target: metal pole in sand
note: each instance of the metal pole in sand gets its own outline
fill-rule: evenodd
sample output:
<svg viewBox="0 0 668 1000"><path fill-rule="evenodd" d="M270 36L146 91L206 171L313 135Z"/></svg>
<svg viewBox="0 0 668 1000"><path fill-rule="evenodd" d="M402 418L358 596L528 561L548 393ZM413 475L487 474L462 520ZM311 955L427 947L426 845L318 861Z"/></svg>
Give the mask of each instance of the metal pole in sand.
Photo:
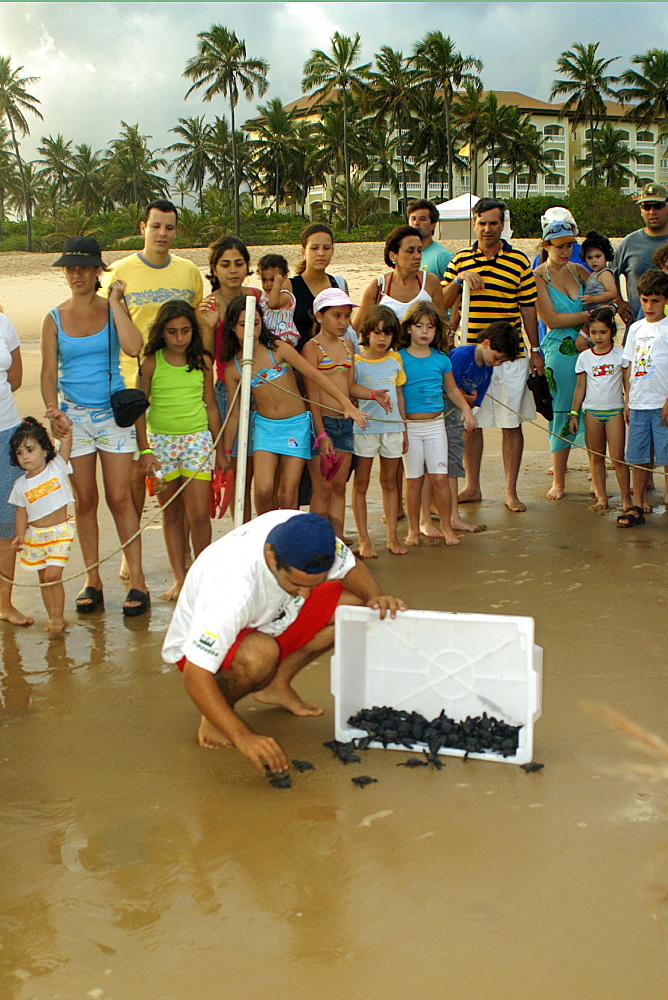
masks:
<svg viewBox="0 0 668 1000"><path fill-rule="evenodd" d="M234 524L235 528L243 525L248 445L248 437L250 402L251 395L250 390L254 344L255 300L254 296L246 296L244 335L242 350L240 402L238 440L237 469L235 488L234 513Z"/></svg>
<svg viewBox="0 0 668 1000"><path fill-rule="evenodd" d="M470 299L470 287L467 281L462 281L462 298L460 324L460 345L464 345L467 343Z"/></svg>

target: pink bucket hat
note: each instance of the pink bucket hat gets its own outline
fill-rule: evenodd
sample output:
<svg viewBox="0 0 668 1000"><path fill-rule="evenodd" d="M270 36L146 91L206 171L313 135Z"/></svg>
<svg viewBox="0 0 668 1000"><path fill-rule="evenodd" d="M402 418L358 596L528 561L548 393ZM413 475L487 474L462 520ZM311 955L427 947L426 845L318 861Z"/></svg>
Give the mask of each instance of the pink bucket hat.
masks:
<svg viewBox="0 0 668 1000"><path fill-rule="evenodd" d="M346 306L357 307L358 304L352 302L346 293L339 288L332 288L326 289L318 294L314 300L312 308L313 314L326 308L337 306Z"/></svg>

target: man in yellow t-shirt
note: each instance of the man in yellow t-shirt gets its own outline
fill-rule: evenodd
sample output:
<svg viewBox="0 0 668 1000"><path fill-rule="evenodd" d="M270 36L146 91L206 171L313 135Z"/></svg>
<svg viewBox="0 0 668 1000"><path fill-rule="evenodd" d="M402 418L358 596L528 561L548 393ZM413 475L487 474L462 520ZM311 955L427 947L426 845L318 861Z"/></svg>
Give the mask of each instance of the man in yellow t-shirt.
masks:
<svg viewBox="0 0 668 1000"><path fill-rule="evenodd" d="M114 280L121 279L126 283L125 299L133 321L142 334L145 344L151 327L163 303L181 298L195 307L202 300L203 284L200 272L195 264L185 258L170 254L170 249L175 239L178 215L176 207L169 201L157 200L147 206L140 230L144 238L143 250L115 262L102 277L103 293ZM121 352L121 374L127 386L134 387L137 374L137 362Z"/></svg>

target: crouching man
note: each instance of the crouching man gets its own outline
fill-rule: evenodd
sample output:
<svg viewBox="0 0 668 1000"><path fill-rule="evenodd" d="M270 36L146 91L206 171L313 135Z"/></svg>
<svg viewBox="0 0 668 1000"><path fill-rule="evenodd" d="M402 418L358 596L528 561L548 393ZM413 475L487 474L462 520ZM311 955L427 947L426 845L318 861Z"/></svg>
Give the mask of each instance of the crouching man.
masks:
<svg viewBox="0 0 668 1000"><path fill-rule="evenodd" d="M379 610L381 618L406 609L402 600L382 594L372 574L335 535L329 522L317 514L278 509L264 514L211 544L199 555L185 579L163 647L164 661L174 663L183 671L185 688L202 715L198 733L200 747L234 746L261 771L266 764L273 773L288 770L288 761L280 745L272 738L254 733L233 710L238 700L251 693L261 703L283 707L296 716L322 715L323 709L303 701L291 685L296 674L313 659L331 647L334 641L334 613L338 605L359 605Z"/></svg>

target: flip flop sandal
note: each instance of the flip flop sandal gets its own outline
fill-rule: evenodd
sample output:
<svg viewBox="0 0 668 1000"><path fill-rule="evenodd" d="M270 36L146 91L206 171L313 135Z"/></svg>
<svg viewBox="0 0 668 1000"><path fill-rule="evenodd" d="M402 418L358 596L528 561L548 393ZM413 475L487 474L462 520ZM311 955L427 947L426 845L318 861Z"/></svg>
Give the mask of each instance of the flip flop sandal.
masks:
<svg viewBox="0 0 668 1000"><path fill-rule="evenodd" d="M81 614L89 614L94 612L99 608L104 608L104 599L102 590L98 590L91 586L85 586L75 598L75 607L77 612Z"/></svg>
<svg viewBox="0 0 668 1000"><path fill-rule="evenodd" d="M321 455L320 467L323 478L328 482L332 480L340 468L345 456L341 452L338 456L335 452L332 452Z"/></svg>
<svg viewBox="0 0 668 1000"><path fill-rule="evenodd" d="M148 592L143 592L135 588L131 588L127 594L122 609L124 617L132 617L139 616L147 612L150 607L150 597ZM132 606L128 606L128 602L137 602L137 604Z"/></svg>
<svg viewBox="0 0 668 1000"><path fill-rule="evenodd" d="M617 519L617 526L620 528L631 528L645 523L645 518L644 513L639 506L633 506L621 514Z"/></svg>

